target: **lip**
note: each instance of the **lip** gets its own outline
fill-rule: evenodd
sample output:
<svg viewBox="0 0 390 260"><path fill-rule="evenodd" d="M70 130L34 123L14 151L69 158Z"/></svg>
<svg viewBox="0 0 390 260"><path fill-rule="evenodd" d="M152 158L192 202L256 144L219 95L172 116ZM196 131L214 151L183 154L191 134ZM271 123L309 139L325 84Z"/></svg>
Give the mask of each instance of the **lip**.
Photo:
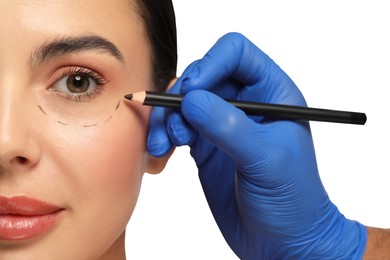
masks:
<svg viewBox="0 0 390 260"><path fill-rule="evenodd" d="M41 201L31 198L23 196L9 197L11 198L0 196L0 240L22 240L36 237L45 233L55 226L58 223L64 209L60 207Z"/></svg>

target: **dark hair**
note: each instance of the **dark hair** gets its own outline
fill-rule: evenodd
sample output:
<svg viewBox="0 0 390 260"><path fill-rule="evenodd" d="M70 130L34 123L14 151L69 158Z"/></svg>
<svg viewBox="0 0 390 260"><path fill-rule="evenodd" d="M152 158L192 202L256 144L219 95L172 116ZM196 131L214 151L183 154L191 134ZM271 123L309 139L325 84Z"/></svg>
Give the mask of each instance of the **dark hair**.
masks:
<svg viewBox="0 0 390 260"><path fill-rule="evenodd" d="M140 17L144 24L145 33L150 43L152 59L151 61L152 65L152 79L156 89L159 90L165 90L171 80L176 76L177 62L177 46L176 23L173 5L171 0L136 0L136 8Z"/></svg>

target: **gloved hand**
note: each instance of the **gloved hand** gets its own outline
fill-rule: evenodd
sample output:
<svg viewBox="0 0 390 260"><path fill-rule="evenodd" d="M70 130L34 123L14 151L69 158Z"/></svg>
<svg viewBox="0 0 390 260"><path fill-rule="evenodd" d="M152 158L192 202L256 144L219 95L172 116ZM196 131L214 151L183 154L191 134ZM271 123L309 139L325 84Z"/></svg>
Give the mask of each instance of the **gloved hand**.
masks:
<svg viewBox="0 0 390 260"><path fill-rule="evenodd" d="M242 259L358 259L362 257L366 242L366 229L363 225L345 218L330 200L319 178L310 128L307 122L280 121L259 117L249 117L219 97L223 98L305 106L305 100L291 79L264 53L242 35L233 33L222 37L204 58L190 65L169 92L186 94L182 104L181 112L165 108L154 108L151 115L148 142L148 149L150 154L158 157L167 154L174 146L189 145L199 171L199 177L208 202L214 217L227 242L237 255Z"/></svg>

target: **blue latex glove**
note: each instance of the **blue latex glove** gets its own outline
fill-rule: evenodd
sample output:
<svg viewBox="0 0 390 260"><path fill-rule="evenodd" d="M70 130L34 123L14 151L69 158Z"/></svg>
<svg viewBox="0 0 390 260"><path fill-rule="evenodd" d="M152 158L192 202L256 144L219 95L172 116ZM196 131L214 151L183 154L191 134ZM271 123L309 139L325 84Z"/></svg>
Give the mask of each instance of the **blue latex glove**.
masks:
<svg viewBox="0 0 390 260"><path fill-rule="evenodd" d="M154 108L151 116L148 143L149 153L155 156L162 156L168 153L174 146L189 145L199 171L199 175L205 195L217 223L227 242L237 255L242 259L360 259L363 255L366 242L366 228L359 223L346 219L329 199L318 174L314 148L308 122L274 121L260 117L249 117L219 97L225 98L294 105L305 105L305 100L293 82L269 57L243 36L239 34L228 34L220 39L204 58L190 65L169 92L186 94L182 104L181 112L163 108Z"/></svg>

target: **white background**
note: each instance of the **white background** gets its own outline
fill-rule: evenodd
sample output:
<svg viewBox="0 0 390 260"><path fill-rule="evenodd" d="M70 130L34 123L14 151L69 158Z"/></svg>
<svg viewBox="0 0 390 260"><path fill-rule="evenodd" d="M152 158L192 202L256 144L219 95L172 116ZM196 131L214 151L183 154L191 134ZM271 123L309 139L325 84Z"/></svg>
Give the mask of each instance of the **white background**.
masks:
<svg viewBox="0 0 390 260"><path fill-rule="evenodd" d="M173 0L177 17L179 58L178 76L192 60L201 58L220 36L231 31L241 32L270 56L287 72L304 94L309 106L363 112L367 114L368 120L365 126L324 123L311 123L320 174L331 199L347 217L367 225L390 228L389 154L390 140L389 106L390 66L390 42L389 38L390 16L387 1L347 1L335 0L321 1L297 0L293 1L209 0ZM188 153L189 148L178 148L162 174L153 176L146 174L138 204L128 226L126 246L128 259L237 259L226 244L214 221L203 196L197 175L197 170Z"/></svg>

